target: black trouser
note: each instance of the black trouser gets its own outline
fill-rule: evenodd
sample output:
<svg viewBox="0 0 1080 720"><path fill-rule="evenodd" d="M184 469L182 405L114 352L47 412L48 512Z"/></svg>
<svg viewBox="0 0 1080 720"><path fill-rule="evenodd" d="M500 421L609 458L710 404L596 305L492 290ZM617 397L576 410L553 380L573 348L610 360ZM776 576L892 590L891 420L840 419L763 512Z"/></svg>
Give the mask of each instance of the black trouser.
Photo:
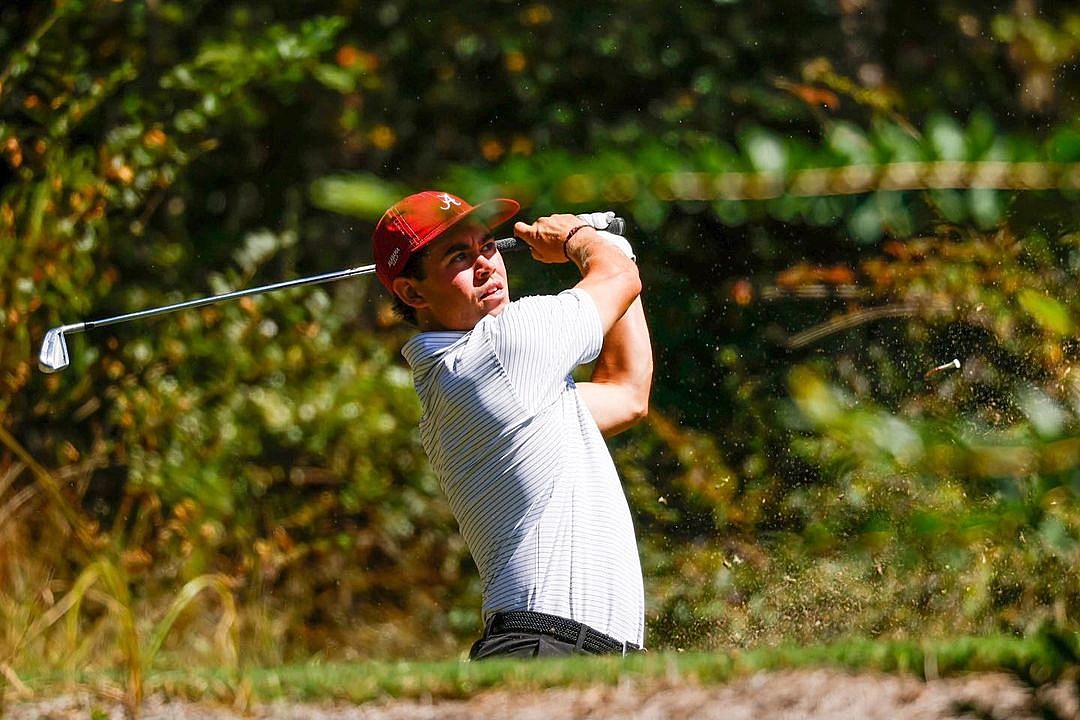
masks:
<svg viewBox="0 0 1080 720"><path fill-rule="evenodd" d="M623 644L582 624L552 616L528 612L494 613L486 623L483 636L471 647L470 660L479 660L495 657L516 657L521 658L566 656L576 654L622 654L642 651L637 646L630 643ZM537 630L536 627L547 627L547 630Z"/></svg>

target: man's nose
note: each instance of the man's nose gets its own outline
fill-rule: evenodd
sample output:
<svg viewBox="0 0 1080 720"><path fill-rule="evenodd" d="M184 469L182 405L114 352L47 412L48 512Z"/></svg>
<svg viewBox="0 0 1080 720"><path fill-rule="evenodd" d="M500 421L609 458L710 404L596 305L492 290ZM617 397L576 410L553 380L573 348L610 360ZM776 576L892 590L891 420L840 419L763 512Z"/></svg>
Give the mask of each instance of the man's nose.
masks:
<svg viewBox="0 0 1080 720"><path fill-rule="evenodd" d="M485 277L491 274L495 268L493 261L485 255L481 254L478 257L474 267L478 276Z"/></svg>

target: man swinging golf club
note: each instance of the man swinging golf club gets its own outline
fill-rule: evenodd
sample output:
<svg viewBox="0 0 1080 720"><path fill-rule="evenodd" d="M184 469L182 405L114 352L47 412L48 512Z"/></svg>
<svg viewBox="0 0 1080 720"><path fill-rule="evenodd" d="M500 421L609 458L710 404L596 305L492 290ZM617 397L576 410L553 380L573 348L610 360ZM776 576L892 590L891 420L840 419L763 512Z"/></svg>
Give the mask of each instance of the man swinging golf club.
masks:
<svg viewBox="0 0 1080 720"><path fill-rule="evenodd" d="M427 191L407 197L386 210L373 236L376 274L393 295L399 311L421 331L403 347L423 409L419 435L477 565L483 584L484 634L471 649L470 658L633 652L643 645L644 603L642 577L630 512L604 437L628 428L646 414L652 376L651 344L640 299L641 281L627 240L594 227L606 225L606 215L554 215L514 226L514 233L529 245L534 259L546 263L573 262L581 272L581 282L559 294L511 300L503 259L491 232L520 209L516 201L499 198L474 207L447 192ZM570 374L575 367L596 360L590 382L575 383Z"/></svg>

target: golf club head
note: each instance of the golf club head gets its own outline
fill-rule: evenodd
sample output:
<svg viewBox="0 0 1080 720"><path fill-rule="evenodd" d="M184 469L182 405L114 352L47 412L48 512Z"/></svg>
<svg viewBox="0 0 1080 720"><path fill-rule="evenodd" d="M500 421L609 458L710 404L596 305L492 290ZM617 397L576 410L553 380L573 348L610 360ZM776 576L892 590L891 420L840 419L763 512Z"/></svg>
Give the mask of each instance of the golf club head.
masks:
<svg viewBox="0 0 1080 720"><path fill-rule="evenodd" d="M47 373L54 373L67 367L69 363L69 356L64 333L66 327L59 327L48 330L42 343L38 364L41 371Z"/></svg>

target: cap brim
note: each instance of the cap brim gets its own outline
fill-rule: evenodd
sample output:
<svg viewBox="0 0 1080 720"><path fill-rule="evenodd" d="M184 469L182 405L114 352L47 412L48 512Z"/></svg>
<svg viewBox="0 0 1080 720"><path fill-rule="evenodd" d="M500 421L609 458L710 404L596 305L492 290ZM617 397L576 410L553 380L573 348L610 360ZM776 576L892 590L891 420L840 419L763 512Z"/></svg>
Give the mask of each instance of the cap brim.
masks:
<svg viewBox="0 0 1080 720"><path fill-rule="evenodd" d="M483 202L473 207L467 212L455 218L453 225L466 218L471 218L479 221L486 225L489 229L493 229L513 217L520 209L520 204L515 200L503 198L499 198Z"/></svg>

